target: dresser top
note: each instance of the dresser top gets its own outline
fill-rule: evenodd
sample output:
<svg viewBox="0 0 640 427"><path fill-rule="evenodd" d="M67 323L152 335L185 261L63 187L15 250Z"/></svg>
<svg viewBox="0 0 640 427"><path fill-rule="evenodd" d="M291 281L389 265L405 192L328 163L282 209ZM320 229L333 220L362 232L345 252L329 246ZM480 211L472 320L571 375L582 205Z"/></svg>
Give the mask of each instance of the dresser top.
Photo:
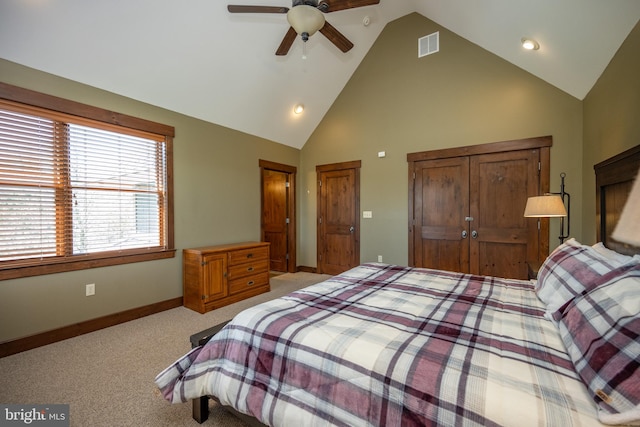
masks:
<svg viewBox="0 0 640 427"><path fill-rule="evenodd" d="M271 245L269 242L242 242L240 243L234 243L218 245L207 246L191 248L187 248L183 249L183 252L191 253L218 252L224 252L232 250L239 250L252 248L257 247L262 247Z"/></svg>

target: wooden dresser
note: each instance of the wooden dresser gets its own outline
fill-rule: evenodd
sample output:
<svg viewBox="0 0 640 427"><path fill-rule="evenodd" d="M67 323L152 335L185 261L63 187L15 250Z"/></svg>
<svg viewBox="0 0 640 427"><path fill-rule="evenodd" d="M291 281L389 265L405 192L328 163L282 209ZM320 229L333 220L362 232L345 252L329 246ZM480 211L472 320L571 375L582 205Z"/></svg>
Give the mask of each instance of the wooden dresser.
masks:
<svg viewBox="0 0 640 427"><path fill-rule="evenodd" d="M183 249L183 302L184 306L202 313L269 291L269 242L246 242L242 243Z"/></svg>

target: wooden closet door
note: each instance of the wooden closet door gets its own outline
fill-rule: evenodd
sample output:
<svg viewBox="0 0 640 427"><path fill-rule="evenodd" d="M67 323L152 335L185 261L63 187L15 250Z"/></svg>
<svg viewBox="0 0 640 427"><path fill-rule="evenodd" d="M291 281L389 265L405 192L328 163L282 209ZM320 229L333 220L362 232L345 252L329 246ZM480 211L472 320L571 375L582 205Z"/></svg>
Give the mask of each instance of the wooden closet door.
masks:
<svg viewBox="0 0 640 427"><path fill-rule="evenodd" d="M539 195L539 150L523 150L479 155L470 157L470 207L469 216L473 218L471 222L470 255L470 273L475 274L522 279L527 279L527 260L536 260L539 246L537 223L523 217L527 197Z"/></svg>
<svg viewBox="0 0 640 427"><path fill-rule="evenodd" d="M466 218L469 214L469 157L457 157L453 158L421 161L415 164L414 195L414 223L413 227L414 245L413 266L463 272L469 272L469 230Z"/></svg>
<svg viewBox="0 0 640 427"><path fill-rule="evenodd" d="M522 139L406 154L409 165L409 265L502 277L526 279L528 275L527 262L540 263L547 257L549 248L548 219L523 218L527 197L549 192L549 175L551 136ZM460 235L465 230L467 238Z"/></svg>

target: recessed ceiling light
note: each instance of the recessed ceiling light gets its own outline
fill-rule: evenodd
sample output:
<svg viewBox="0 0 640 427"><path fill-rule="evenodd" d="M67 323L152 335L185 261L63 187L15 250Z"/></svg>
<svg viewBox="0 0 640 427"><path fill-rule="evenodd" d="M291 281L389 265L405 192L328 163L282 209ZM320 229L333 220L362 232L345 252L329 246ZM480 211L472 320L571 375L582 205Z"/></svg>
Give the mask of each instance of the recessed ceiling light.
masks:
<svg viewBox="0 0 640 427"><path fill-rule="evenodd" d="M541 47L540 46L538 42L532 39L522 38L521 40L523 48L527 49L528 50L537 50Z"/></svg>
<svg viewBox="0 0 640 427"><path fill-rule="evenodd" d="M293 110L295 114L301 114L304 110L304 106L301 104L297 104L294 108L294 110Z"/></svg>

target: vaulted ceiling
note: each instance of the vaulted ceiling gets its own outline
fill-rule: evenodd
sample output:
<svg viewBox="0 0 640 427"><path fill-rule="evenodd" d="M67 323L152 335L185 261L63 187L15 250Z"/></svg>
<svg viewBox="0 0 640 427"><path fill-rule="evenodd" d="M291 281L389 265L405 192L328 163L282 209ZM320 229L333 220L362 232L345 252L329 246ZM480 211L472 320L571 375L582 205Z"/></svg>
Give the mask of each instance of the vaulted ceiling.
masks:
<svg viewBox="0 0 640 427"><path fill-rule="evenodd" d="M229 14L227 4L292 6L289 0L190 0L186 2L149 0L113 0L105 1L69 0L1 0L0 5L0 58L204 120L297 148L302 148L387 23L413 12L418 13L527 71L579 99L585 97L640 17L640 0L381 0L380 4L326 14L327 20L356 45L344 54L319 33L311 37L306 44L306 59L303 59L303 42L297 39L286 57L274 54L289 26L285 14ZM541 46L538 51L525 51L520 44L521 37L535 38ZM305 114L293 115L293 106L299 103L305 104Z"/></svg>

